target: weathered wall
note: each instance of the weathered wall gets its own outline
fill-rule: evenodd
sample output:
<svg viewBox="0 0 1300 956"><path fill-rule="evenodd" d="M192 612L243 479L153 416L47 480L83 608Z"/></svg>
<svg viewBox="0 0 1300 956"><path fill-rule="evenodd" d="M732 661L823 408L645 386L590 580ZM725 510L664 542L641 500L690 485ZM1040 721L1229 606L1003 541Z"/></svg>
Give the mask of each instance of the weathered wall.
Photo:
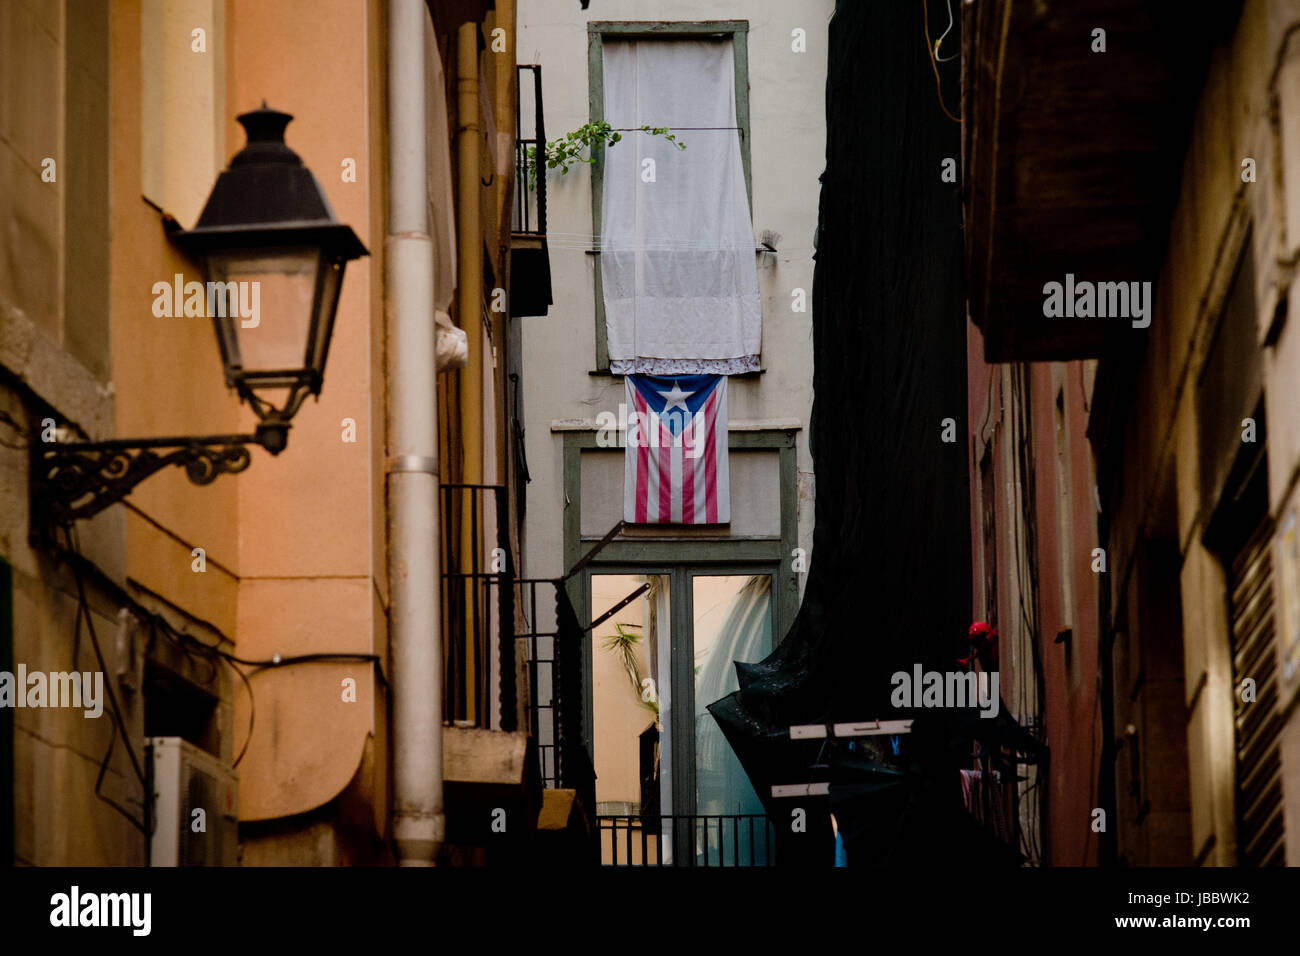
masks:
<svg viewBox="0 0 1300 956"><path fill-rule="evenodd" d="M1209 865L1235 864L1233 694L1223 566L1203 543L1206 515L1202 513L1201 463L1206 450L1199 445L1198 421L1215 410L1197 407L1194 388L1204 364L1244 242L1253 243L1256 274L1255 294L1268 420L1270 514L1279 520L1294 501L1294 477L1300 464L1300 417L1296 413L1299 350L1295 325L1280 308L1300 244L1300 218L1293 213L1300 190L1300 142L1292 119L1300 108L1300 70L1295 39L1300 7L1294 0L1247 0L1234 35L1215 49L1183 165L1180 194L1170 227L1166 261L1157 283L1155 309L1148 345L1120 425L1115 460L1121 462L1120 479L1102 498L1112 524L1109 546L1113 608L1124 607L1126 588L1136 587L1140 602L1152 600L1142 590L1139 565L1146 541L1163 536L1156 525L1167 483L1173 480L1176 496L1176 538L1181 557L1183 679L1191 802L1191 855ZM1300 734L1291 708L1297 685L1294 678L1283 685L1281 709L1289 718L1281 738L1289 831L1300 828ZM1274 598L1281 609L1296 584L1274 579ZM1256 181L1243 182L1243 159L1256 161ZM1287 861L1300 862L1300 841L1291 838Z"/></svg>
<svg viewBox="0 0 1300 956"><path fill-rule="evenodd" d="M239 656L256 659L316 653L369 654L384 646L384 625L377 600L377 552L371 538L383 519L373 487L375 457L383 447L370 430L383 417L373 406L384 394L371 383L377 367L370 353L383 322L380 298L383 209L375 180L382 175L374 114L382 108L382 64L374 57L374 37L384 35L379 3L262 3L237 1L230 4L227 142L241 144L244 137L233 116L266 103L295 116L285 138L319 180L338 219L354 228L373 255L348 264L339 303L322 394L296 415L287 450L275 458L263 455L238 480L237 558L239 573L237 627ZM253 821L290 817L316 809L339 795L356 776L384 708L373 664L357 662L303 664L258 672L251 677L257 714L247 756L241 766L241 820ZM236 727L248 726L248 701L241 688L236 704ZM367 806L372 825L382 831L386 806ZM356 703L344 701L341 686L345 677L356 680ZM355 160L355 181L344 180L344 160ZM275 857L275 851L259 846L246 850L258 858ZM255 416L243 408L240 427L251 431ZM355 441L346 440L347 418L355 424ZM368 780L367 787L383 799L383 786ZM387 760L366 766L382 774Z"/></svg>
<svg viewBox="0 0 1300 956"><path fill-rule="evenodd" d="M792 9L786 4L715 0L704 4L682 0L656 5L652 13L634 0L619 0L582 11L564 0L539 0L519 10L518 62L541 62L547 138L554 140L588 122L587 20L747 20L754 235L770 229L781 235L774 264L759 263L758 278L763 311L762 376L731 380L728 397L731 421L795 419L807 425L812 399L811 311L796 313L791 310L791 290L802 287L811 301L819 175L825 164L826 26L834 4L820 0ZM593 420L600 411L616 412L624 397L623 378L587 374L596 367L594 277L599 260L585 251L593 248L590 167L579 163L565 175L548 178L548 226L554 302L547 317L522 319L525 362L523 385L529 470L526 569L530 576L563 573L562 518L564 503L562 436L549 431L553 420ZM805 438L797 440L800 495L799 542L811 555L812 513L812 463ZM807 53L793 53L791 32L798 27L807 32Z"/></svg>
<svg viewBox="0 0 1300 956"><path fill-rule="evenodd" d="M109 353L108 182L111 11L104 4L70 3L11 2L0 7L0 92L0 410L6 415L0 429L0 554L13 569L13 666L38 671L100 670L84 629L74 663L77 587L67 568L46 549L29 546L29 442L46 415L69 422L92 437L106 437L113 429L113 388ZM115 731L104 700L105 714L96 720L75 709L29 708L10 710L14 743L13 801L14 861L21 865L144 863L144 836L95 794L95 780ZM126 568L122 515L108 513L80 527L81 548L107 576L108 592L87 580L87 598L112 681L120 663L113 639L120 605L110 592L124 581ZM103 783L102 793L140 820L144 790L118 740ZM143 701L114 684L129 735L137 741L143 732Z"/></svg>
<svg viewBox="0 0 1300 956"><path fill-rule="evenodd" d="M1042 719L1051 756L1050 771L1021 810L1025 826L1041 809L1043 829L1032 832L1044 865L1080 865L1098 862L1099 840L1091 828L1093 808L1100 806L1096 768L1103 743L1097 693L1099 576L1091 568L1097 532L1090 453L1084 432L1090 391L1083 362L1029 365L1026 392L1009 389L1011 366L985 364L979 329L968 323L968 367L971 501L972 605L977 619L995 619L1001 636L1001 687L1004 700L1026 723L1036 713ZM1022 402L1029 404L1030 446L1027 462L1033 473L1033 501L1016 463L1013 436ZM983 507L986 481L993 501L993 524L987 529ZM1034 657L1038 656L1043 708L1040 714ZM992 567L984 545L986 529L993 535ZM981 463L987 451L991 456L992 472L982 474ZM1033 547L1030 551L1026 513L1032 515ZM1068 627L1068 639L1056 639Z"/></svg>

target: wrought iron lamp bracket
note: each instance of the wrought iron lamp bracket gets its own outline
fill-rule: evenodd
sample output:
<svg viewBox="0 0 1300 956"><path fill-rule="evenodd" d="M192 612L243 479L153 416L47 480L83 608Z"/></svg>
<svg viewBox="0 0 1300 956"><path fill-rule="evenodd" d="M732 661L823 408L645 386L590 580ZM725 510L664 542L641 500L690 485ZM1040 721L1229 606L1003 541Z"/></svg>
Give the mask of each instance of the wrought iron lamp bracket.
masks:
<svg viewBox="0 0 1300 956"><path fill-rule="evenodd" d="M252 462L247 445L260 445L276 455L287 445L288 423L265 422L258 425L254 434L239 434L147 439L125 439L94 442L33 442L32 447L32 511L34 531L53 531L52 525L66 525L93 516L125 498L140 482L170 465L182 467L193 484L208 485L221 475L243 472Z"/></svg>

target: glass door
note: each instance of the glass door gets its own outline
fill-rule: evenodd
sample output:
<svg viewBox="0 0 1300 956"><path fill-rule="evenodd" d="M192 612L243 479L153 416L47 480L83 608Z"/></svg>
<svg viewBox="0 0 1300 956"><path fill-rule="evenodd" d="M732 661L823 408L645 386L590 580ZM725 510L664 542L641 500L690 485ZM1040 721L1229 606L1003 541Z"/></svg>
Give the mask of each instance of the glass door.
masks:
<svg viewBox="0 0 1300 956"><path fill-rule="evenodd" d="M739 688L735 662L754 663L766 657L772 649L772 575L692 573L690 579L693 701L694 705L692 766L694 782L695 846L696 865L761 865L769 860L770 846L764 808L734 752L707 707Z"/></svg>
<svg viewBox="0 0 1300 956"><path fill-rule="evenodd" d="M592 746L596 777L596 807L604 863L613 865L760 866L772 861L773 848L763 806L707 706L738 689L735 662L755 663L766 657L773 647L772 602L773 575L770 569L743 570L676 567L642 572L592 572L589 605L594 620L609 615L591 630Z"/></svg>
<svg viewBox="0 0 1300 956"><path fill-rule="evenodd" d="M671 577L666 574L610 574L591 574L589 606L595 619L614 612L591 630L592 743L596 782L596 812L600 829L603 863L614 865L654 865L660 862L660 814L671 812L671 760L660 741L668 739L663 723L670 700L670 684L660 676L669 672L671 655Z"/></svg>

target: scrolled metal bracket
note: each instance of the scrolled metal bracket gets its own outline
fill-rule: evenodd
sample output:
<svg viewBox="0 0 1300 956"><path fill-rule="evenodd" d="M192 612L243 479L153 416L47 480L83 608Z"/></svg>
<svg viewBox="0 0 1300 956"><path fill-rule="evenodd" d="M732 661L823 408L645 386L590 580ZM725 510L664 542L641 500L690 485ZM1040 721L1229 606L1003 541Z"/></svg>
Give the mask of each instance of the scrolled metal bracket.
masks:
<svg viewBox="0 0 1300 956"><path fill-rule="evenodd" d="M260 445L276 455L287 445L288 424L262 423L253 434L243 434L147 439L127 439L96 442L32 442L32 509L33 531L48 534L54 525L66 525L93 516L125 498L141 482L167 466L183 467L191 483L207 486L221 475L243 472L252 462L247 445Z"/></svg>

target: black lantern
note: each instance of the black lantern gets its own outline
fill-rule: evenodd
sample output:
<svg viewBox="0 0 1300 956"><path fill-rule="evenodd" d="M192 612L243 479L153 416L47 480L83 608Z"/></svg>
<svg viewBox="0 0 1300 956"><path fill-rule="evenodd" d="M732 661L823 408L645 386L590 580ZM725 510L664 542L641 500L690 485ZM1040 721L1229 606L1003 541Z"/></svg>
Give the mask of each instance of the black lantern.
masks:
<svg viewBox="0 0 1300 956"><path fill-rule="evenodd" d="M284 141L284 131L293 116L264 107L238 116L249 139L217 181L195 228L173 235L173 241L202 262L227 384L237 390L261 418L264 432L283 431L308 394L319 395L346 261L368 254L351 228L337 221L315 177Z"/></svg>
<svg viewBox="0 0 1300 956"><path fill-rule="evenodd" d="M226 381L260 417L255 434L116 440L97 442L33 442L33 533L52 538L51 523L64 525L95 514L129 494L138 482L168 465L182 466L195 484L207 484L221 474L241 472L251 463L247 445L257 444L276 455L286 447L290 421L308 395L319 395L346 262L368 253L351 228L337 221L316 179L283 140L291 115L263 107L239 116L249 141L219 176L195 229L171 233L172 240L202 263L206 281L205 300L215 326Z"/></svg>

